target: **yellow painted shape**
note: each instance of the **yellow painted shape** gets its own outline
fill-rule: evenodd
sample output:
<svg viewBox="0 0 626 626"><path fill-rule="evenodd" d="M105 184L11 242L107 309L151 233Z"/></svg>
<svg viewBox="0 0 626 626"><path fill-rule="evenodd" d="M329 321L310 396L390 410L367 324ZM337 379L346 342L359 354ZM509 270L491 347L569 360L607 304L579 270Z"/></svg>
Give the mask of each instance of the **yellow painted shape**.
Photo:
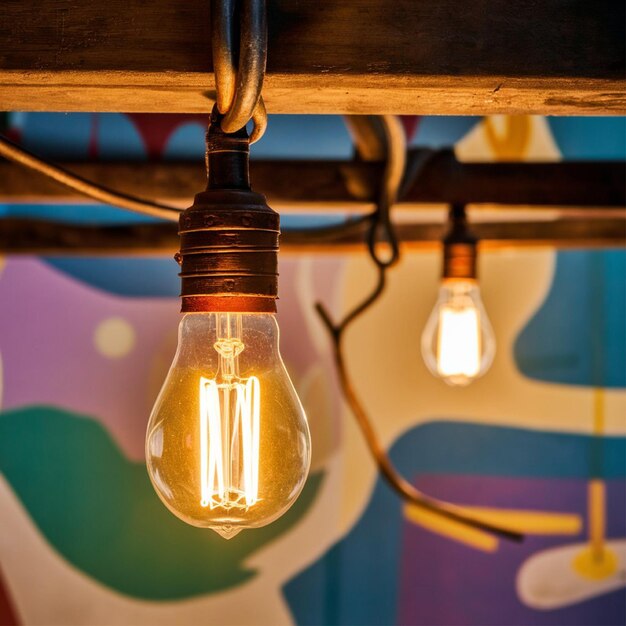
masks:
<svg viewBox="0 0 626 626"><path fill-rule="evenodd" d="M618 570L618 561L617 556L606 547L599 556L591 545L580 552L574 559L572 563L574 570L581 576L594 580L601 580L612 576Z"/></svg>
<svg viewBox="0 0 626 626"><path fill-rule="evenodd" d="M457 541L476 549L486 552L495 552L498 547L498 539L490 534L468 526L460 522L451 520L436 513L407 503L404 507L404 514L406 519L428 530Z"/></svg>
<svg viewBox="0 0 626 626"><path fill-rule="evenodd" d="M606 531L606 490L605 483L599 479L593 479L588 482L588 522L590 549L596 562L603 560ZM593 396L594 404L593 432L595 437L603 437L605 414L604 407L604 389L596 388Z"/></svg>
<svg viewBox="0 0 626 626"><path fill-rule="evenodd" d="M489 145L493 152L496 160L519 160L523 159L528 150L530 142L532 125L530 116L522 115L516 116L507 116L503 119L505 128L503 133L499 131L494 121L489 117L484 118L484 129Z"/></svg>
<svg viewBox="0 0 626 626"><path fill-rule="evenodd" d="M516 532L539 535L578 535L582 529L582 520L579 515L566 513L553 513L508 509L498 509L478 507L462 507L463 513L478 521L487 523ZM404 508L404 514L407 520L426 529L474 548L487 552L494 552L498 546L498 540L493 535L467 526L416 506L407 503Z"/></svg>
<svg viewBox="0 0 626 626"><path fill-rule="evenodd" d="M539 535L578 535L582 529L582 520L580 515L567 513L557 513L509 509L500 509L476 507L464 507L464 511L475 519L503 527L516 532Z"/></svg>
<svg viewBox="0 0 626 626"><path fill-rule="evenodd" d="M604 551L606 520L605 518L606 508L606 488L604 482L600 480L591 480L588 485L588 520L590 548L597 558L600 558Z"/></svg>
<svg viewBox="0 0 626 626"><path fill-rule="evenodd" d="M605 411L604 409L605 399L604 388L594 388L593 396L594 406L594 410L593 433L600 436L604 434Z"/></svg>

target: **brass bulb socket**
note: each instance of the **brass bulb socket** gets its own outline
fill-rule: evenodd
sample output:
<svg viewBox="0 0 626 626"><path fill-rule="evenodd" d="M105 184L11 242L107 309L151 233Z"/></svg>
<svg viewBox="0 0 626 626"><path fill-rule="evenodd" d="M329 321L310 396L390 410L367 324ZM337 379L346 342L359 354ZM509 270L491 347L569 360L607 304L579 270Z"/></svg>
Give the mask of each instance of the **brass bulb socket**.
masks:
<svg viewBox="0 0 626 626"><path fill-rule="evenodd" d="M181 282L182 312L228 311L233 312L275 312L278 284L279 215L266 204L264 196L248 190L209 189L196 195L193 206L182 213L179 222L179 231L181 246L177 259L181 266Z"/></svg>

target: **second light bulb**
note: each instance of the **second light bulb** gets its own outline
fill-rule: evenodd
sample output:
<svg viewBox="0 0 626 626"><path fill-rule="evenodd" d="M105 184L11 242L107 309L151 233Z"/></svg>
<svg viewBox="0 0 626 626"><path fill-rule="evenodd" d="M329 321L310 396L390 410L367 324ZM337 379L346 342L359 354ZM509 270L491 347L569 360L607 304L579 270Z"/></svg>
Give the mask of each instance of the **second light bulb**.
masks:
<svg viewBox="0 0 626 626"><path fill-rule="evenodd" d="M431 373L448 384L455 386L464 386L483 375L489 368L494 358L496 345L494 333L481 299L479 286L474 279L444 279L440 287L438 299L423 332L422 339L422 353L426 364Z"/></svg>

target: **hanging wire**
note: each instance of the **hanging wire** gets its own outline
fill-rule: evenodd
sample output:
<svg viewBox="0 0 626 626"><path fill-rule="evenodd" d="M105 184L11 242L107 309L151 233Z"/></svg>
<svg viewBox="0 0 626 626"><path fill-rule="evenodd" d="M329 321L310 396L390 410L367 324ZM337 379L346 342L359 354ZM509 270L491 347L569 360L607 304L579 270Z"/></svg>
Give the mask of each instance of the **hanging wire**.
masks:
<svg viewBox="0 0 626 626"><path fill-rule="evenodd" d="M17 163L31 170L38 172L80 194L105 204L111 205L140 214L170 221L177 222L183 209L117 191L105 186L95 183L44 159L19 146L3 135L0 135L0 156ZM316 241L322 242L336 240L339 236L364 233L371 220L370 214L349 219L342 223L326 226L307 228L286 228L282 231L291 235L294 243Z"/></svg>
<svg viewBox="0 0 626 626"><path fill-rule="evenodd" d="M36 155L16 144L4 136L0 134L0 156L40 173L80 194L100 202L151 217L177 222L183 209L120 192L88 180L60 166L54 164ZM300 228L283 228L282 233L288 233L294 243L307 243L313 240L322 243L335 240L342 236L365 234L371 219L370 214L349 219L344 222L327 226Z"/></svg>
<svg viewBox="0 0 626 626"><path fill-rule="evenodd" d="M177 208L119 192L85 179L80 176L35 155L0 134L0 156L38 172L79 193L105 204L114 205L130 211L158 218L174 221L178 221L181 210Z"/></svg>
<svg viewBox="0 0 626 626"><path fill-rule="evenodd" d="M482 521L478 517L467 513L462 507L427 496L418 490L398 472L388 456L373 427L370 419L356 392L348 373L343 349L345 330L378 299L385 289L387 270L398 262L400 255L399 246L391 220L390 209L397 199L403 178L406 158L405 135L400 122L396 116L382 116L387 144L387 162L377 210L371 215L367 239L369 252L378 272L376 285L370 294L345 315L339 323L335 324L322 304L317 302L316 308L332 340L334 361L339 375L340 384L344 397L356 419L364 438L381 474L394 491L404 500L412 505L429 511L441 517L481 531L485 531L511 540L520 541L524 537L519 533ZM385 243L388 250L386 256L381 256L381 242Z"/></svg>

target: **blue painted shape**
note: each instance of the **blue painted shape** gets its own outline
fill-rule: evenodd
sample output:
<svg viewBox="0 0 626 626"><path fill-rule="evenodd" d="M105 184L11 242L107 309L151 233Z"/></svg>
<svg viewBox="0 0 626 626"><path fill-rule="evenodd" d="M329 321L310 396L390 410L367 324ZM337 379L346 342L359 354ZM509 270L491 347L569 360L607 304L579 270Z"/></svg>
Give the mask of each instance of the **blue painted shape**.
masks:
<svg viewBox="0 0 626 626"><path fill-rule="evenodd" d="M139 223L151 223L164 221L111 206L100 204L83 203L77 204L34 204L25 203L21 204L0 204L0 217L25 217L50 221L70 223L80 225L113 225Z"/></svg>
<svg viewBox="0 0 626 626"><path fill-rule="evenodd" d="M626 437L606 437L601 440L602 454L598 466L597 461L598 439L590 436L538 431L456 422L433 422L416 427L401 437L390 450L390 457L404 476L457 474L461 475L556 479L586 479L591 475L599 475L606 479L626 478ZM378 479L371 499L362 517L347 535L309 568L284 585L284 594L300 626L347 624L389 625L397 623L399 567L402 545L401 528L404 523L401 502L382 480Z"/></svg>
<svg viewBox="0 0 626 626"><path fill-rule="evenodd" d="M130 119L122 113L25 113L18 119L25 147L43 155L59 159L82 159L87 156L90 138L93 132L97 131L99 152L107 158L117 158L145 160L146 154L142 139ZM342 117L337 115L271 115L265 137L252 147L252 158L349 158L352 154L352 143ZM198 159L200 167L204 156L204 130L200 124L191 123L177 130L168 142L166 153L168 158Z"/></svg>
<svg viewBox="0 0 626 626"><path fill-rule="evenodd" d="M127 115L119 113L98 113L97 155L99 159L121 159L133 161L141 161L146 160L147 154L143 139L132 121Z"/></svg>
<svg viewBox="0 0 626 626"><path fill-rule="evenodd" d="M170 255L155 257L131 257L125 258L109 257L45 257L44 261L59 271L90 286L115 295L127 297L154 297L177 298L180 292L179 267ZM106 223L116 223L120 213L124 216L124 212L114 208L89 206L80 208L61 206L55 215L56 219L86 224L94 222L90 217L93 213L97 224L100 219ZM313 228L329 226L343 222L345 218L339 215L325 216L285 216L282 220L283 233L293 228ZM25 208L24 214L36 217L44 218L51 214L51 207L33 205ZM127 222L137 222L154 221L143 217L128 214Z"/></svg>
<svg viewBox="0 0 626 626"><path fill-rule="evenodd" d="M89 141L93 129L94 113L25 113L21 119L21 137L22 145L29 150L46 157L64 160L81 160L87 158Z"/></svg>
<svg viewBox="0 0 626 626"><path fill-rule="evenodd" d="M352 142L342 117L335 115L274 115L269 118L267 131L263 138L251 148L252 158L283 158L287 159L310 158L334 159L351 158L353 151Z"/></svg>
<svg viewBox="0 0 626 626"><path fill-rule="evenodd" d="M200 160L204 157L205 145L205 132L206 128L198 121L188 123L183 123L177 128L169 138L164 150L163 156L163 160L198 160L198 165L200 168Z"/></svg>
<svg viewBox="0 0 626 626"><path fill-rule="evenodd" d="M574 160L578 159L603 160L617 159L621 160L626 158L626 117L547 117L554 138L564 159Z"/></svg>
<svg viewBox="0 0 626 626"><path fill-rule="evenodd" d="M119 296L146 298L152 297L175 298L180 295L180 280L178 276L179 267L173 258L130 258L94 258L52 257L44 259L48 264L70 276L100 290Z"/></svg>
<svg viewBox="0 0 626 626"><path fill-rule="evenodd" d="M420 119L417 131L411 143L412 145L421 146L426 146L435 149L452 147L466 135L483 117L463 116L425 116Z"/></svg>
<svg viewBox="0 0 626 626"><path fill-rule="evenodd" d="M270 115L268 122L268 128L262 139L251 148L251 158L256 159L260 158L331 159L351 158L352 152L352 143L342 117L335 115ZM201 159L204 155L204 130L199 123L189 123L178 128L168 142L165 155L166 159Z"/></svg>
<svg viewBox="0 0 626 626"><path fill-rule="evenodd" d="M47 257L42 259L48 264L67 275L90 286L115 295L130 297L178 297L180 290L180 282L178 276L179 267L170 255L158 257L131 258L103 257L92 258L86 257ZM105 205L48 205L17 204L13 205L0 205L0 216L25 217L84 225L110 225L154 222L158 220Z"/></svg>
<svg viewBox="0 0 626 626"><path fill-rule="evenodd" d="M547 298L517 337L514 347L514 357L521 372L530 378L552 383L617 388L626 388L626 252L622 250L604 251L568 251L558 253L554 279Z"/></svg>

